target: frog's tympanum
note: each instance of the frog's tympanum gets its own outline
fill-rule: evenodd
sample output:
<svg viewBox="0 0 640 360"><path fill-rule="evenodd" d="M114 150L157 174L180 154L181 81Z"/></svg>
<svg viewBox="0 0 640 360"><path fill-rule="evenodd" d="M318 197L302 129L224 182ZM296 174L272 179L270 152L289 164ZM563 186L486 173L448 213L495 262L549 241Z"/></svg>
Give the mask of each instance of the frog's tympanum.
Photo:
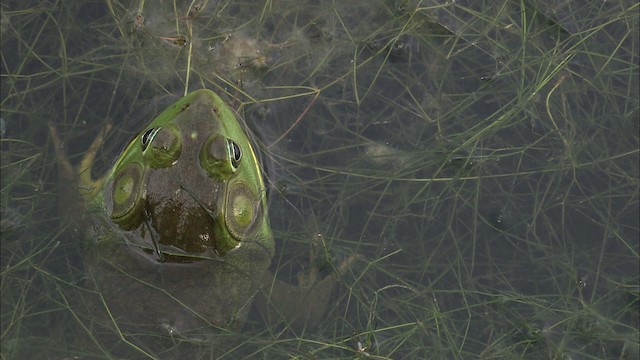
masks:
<svg viewBox="0 0 640 360"><path fill-rule="evenodd" d="M275 307L302 312L288 318L299 326L311 326L323 317L330 293L336 282L336 273L318 281L312 279L303 290L288 284L280 284L268 271L274 252L274 242L267 214L266 192L260 167L248 136L230 108L214 93L208 90L198 90L177 101L154 119L129 143L110 171L97 181L92 178L91 169L96 152L101 146L108 128L98 136L75 170L63 155L55 128L51 127L52 137L57 150L61 179L76 182L82 205L81 227L86 250L85 266L87 274L84 286L99 293L99 307L108 311L107 321L118 327L135 323L148 329L184 334L208 328L239 329L245 321L254 298L260 293L268 299L262 310ZM343 271L351 259L338 267Z"/></svg>

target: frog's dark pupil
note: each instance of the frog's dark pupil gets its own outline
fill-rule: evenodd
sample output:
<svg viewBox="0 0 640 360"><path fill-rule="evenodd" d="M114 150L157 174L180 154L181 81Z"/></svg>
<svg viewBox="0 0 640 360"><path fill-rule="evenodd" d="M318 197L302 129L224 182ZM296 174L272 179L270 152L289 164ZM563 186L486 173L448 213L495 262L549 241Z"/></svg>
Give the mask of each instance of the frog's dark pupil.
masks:
<svg viewBox="0 0 640 360"><path fill-rule="evenodd" d="M144 151L147 147L152 136L152 135L156 129L154 128L148 128L150 129L146 130L142 136L141 140L142 144L142 148Z"/></svg>
<svg viewBox="0 0 640 360"><path fill-rule="evenodd" d="M230 143L232 154L232 161L234 164L234 166L238 166L237 165L241 159L242 155L241 149L237 143L233 141L230 141Z"/></svg>

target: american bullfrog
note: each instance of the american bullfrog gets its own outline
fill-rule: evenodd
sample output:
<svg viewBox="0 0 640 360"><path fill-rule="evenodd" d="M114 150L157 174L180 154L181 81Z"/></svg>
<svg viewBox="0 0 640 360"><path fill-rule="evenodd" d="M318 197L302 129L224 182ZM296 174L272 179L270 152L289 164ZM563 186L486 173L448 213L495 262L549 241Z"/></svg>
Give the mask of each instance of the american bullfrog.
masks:
<svg viewBox="0 0 640 360"><path fill-rule="evenodd" d="M249 137L231 109L211 90L197 90L182 98L162 112L134 137L108 172L98 180L94 180L91 170L96 153L100 149L109 129L105 128L96 138L75 169L65 156L55 127L50 127L59 165L60 178L71 192L80 192L79 205L70 207L81 231L85 251L86 287L98 294L97 310L108 310L103 322L120 330L130 323L152 331L188 336L215 328L239 330L245 322L254 298L261 300L260 310L270 311L268 317L285 320L296 329L315 326L325 314L328 301L339 273L347 269L355 258L350 257L335 268L332 274L320 279L315 267L298 287L279 281L268 271L274 252L274 240L268 217L266 191L260 166ZM65 199L74 198L73 194L64 194Z"/></svg>

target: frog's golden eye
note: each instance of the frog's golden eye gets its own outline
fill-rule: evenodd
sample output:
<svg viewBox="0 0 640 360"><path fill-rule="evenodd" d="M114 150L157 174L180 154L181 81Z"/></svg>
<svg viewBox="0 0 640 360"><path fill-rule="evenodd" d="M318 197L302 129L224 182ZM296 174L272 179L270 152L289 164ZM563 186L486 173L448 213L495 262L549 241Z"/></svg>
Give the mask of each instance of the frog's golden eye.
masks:
<svg viewBox="0 0 640 360"><path fill-rule="evenodd" d="M233 140L229 140L228 147L229 145L229 151L231 159L231 163L233 167L237 169L239 164L242 157L242 151L239 145L234 141Z"/></svg>

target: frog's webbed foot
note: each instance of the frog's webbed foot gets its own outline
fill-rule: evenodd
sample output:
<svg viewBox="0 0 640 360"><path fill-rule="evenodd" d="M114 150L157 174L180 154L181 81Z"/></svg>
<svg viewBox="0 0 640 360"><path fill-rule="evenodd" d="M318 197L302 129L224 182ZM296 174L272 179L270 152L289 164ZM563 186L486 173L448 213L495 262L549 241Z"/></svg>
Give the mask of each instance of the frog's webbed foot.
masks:
<svg viewBox="0 0 640 360"><path fill-rule="evenodd" d="M77 175L75 170L71 164L63 149L63 144L55 126L49 121L48 125L50 132L50 136L53 143L54 148L55 152L59 175L59 184L64 182L69 183L77 182Z"/></svg>
<svg viewBox="0 0 640 360"><path fill-rule="evenodd" d="M91 170L96 155L111 128L111 124L106 124L86 151L80 163L75 167L72 165L64 151L63 143L54 124L49 122L50 137L54 147L58 169L58 182L60 185L60 199L66 202L76 199L79 193L86 198L91 198L97 190L101 188L103 178L97 181L93 180ZM64 214L70 209L75 209L82 208L82 206L67 203L59 205Z"/></svg>
<svg viewBox="0 0 640 360"><path fill-rule="evenodd" d="M326 257L327 252L322 237L318 236L312 244L310 254L310 266L306 273L299 273L298 278L298 285L296 286L277 280L271 272L264 275L263 283L268 293L265 305L262 300L257 302L261 312L271 320L285 320L294 330L299 331L317 326L325 316L330 302L333 291L340 277L351 267L355 260L362 256L352 255L343 260L336 266ZM325 265L332 266L331 273L321 278L321 268Z"/></svg>

